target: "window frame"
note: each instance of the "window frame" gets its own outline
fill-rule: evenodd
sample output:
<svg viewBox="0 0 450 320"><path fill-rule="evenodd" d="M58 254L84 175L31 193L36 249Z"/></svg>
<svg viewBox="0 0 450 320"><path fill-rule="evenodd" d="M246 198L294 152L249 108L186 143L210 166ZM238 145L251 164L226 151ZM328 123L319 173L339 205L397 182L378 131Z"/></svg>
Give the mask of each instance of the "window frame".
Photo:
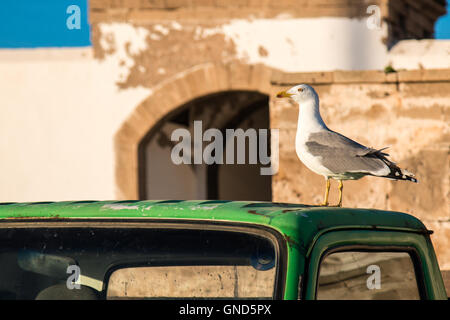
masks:
<svg viewBox="0 0 450 320"><path fill-rule="evenodd" d="M406 252L411 256L418 285L420 299L433 299L440 298L439 287L430 285L436 283L434 265L437 264L436 258L433 254L429 252L429 237L427 240L423 234L405 231L381 230L347 229L349 230L338 230L326 232L319 237L315 243L306 259L306 264L305 275L302 279L302 289L300 293L300 299L316 300L317 296L318 280L322 260L328 255L334 252L354 250L356 248L367 251Z"/></svg>
<svg viewBox="0 0 450 320"><path fill-rule="evenodd" d="M348 252L370 252L383 253L381 252L391 253L395 252L400 253L406 253L410 258L413 265L415 277L416 282L419 295L419 300L425 299L425 290L423 272L422 268L420 265L420 259L418 255L417 250L413 247L382 246L352 245L346 246L340 246L327 250L320 258L318 266L318 270L316 278L316 284L319 284L320 271L322 263L328 256L335 253ZM319 287L320 286L316 285L315 296L316 301L317 299L317 292Z"/></svg>
<svg viewBox="0 0 450 320"><path fill-rule="evenodd" d="M263 225L241 222L214 221L206 220L180 219L175 219L129 218L76 218L52 219L50 222L49 219L35 218L37 219L26 219L26 221L8 220L0 221L0 228L88 228L131 228L166 229L181 229L235 232L264 237L273 243L275 249L276 259L276 267L274 285L272 299L277 300L283 299L286 286L286 278L288 266L287 261L288 250L286 241L281 233L274 229ZM106 299L107 291L107 286L111 273L115 271L114 266L110 266L105 274L103 281L103 287L100 295L102 299Z"/></svg>

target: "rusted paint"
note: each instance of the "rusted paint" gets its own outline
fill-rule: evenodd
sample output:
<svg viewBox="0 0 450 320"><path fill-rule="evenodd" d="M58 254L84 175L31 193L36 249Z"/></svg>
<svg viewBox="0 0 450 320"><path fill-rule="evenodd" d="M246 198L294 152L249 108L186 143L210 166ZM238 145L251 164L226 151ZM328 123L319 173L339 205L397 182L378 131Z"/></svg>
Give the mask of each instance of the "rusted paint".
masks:
<svg viewBox="0 0 450 320"><path fill-rule="evenodd" d="M248 213L256 215L264 216L268 216L266 214L260 213L254 210L249 210Z"/></svg>
<svg viewBox="0 0 450 320"><path fill-rule="evenodd" d="M281 213L285 213L294 211L298 211L298 209L285 209L281 211L283 212Z"/></svg>
<svg viewBox="0 0 450 320"><path fill-rule="evenodd" d="M256 210L248 210L247 212L251 214L256 214L254 215L266 217L269 216L268 214L255 211Z"/></svg>
<svg viewBox="0 0 450 320"><path fill-rule="evenodd" d="M284 236L286 241L291 247L295 247L299 252L304 253L306 251L304 247L297 241L290 236L286 235Z"/></svg>

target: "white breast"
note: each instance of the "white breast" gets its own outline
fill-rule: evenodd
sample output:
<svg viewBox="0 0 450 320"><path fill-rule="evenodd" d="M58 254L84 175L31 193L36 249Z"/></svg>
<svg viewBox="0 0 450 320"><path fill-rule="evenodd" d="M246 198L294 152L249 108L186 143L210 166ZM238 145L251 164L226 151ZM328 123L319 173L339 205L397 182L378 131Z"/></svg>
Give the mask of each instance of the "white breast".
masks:
<svg viewBox="0 0 450 320"><path fill-rule="evenodd" d="M320 163L320 157L314 156L307 151L306 143L306 139L304 139L297 133L296 140L296 153L298 157L306 167L317 174L322 175L326 177L330 177L334 174Z"/></svg>
<svg viewBox="0 0 450 320"><path fill-rule="evenodd" d="M333 173L320 163L320 157L316 157L309 153L306 146L306 142L308 141L310 134L314 132L327 131L328 129L322 119L319 110L319 102L317 97L317 100L314 99L303 101L299 107L299 114L296 138L296 151L297 155L307 168L320 175L327 177L333 176Z"/></svg>

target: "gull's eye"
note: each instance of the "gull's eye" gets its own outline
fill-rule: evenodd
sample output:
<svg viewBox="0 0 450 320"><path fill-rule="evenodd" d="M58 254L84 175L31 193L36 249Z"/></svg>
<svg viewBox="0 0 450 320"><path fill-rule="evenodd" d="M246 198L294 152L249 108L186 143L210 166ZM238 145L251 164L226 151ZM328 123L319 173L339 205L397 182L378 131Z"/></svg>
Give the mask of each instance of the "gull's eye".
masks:
<svg viewBox="0 0 450 320"><path fill-rule="evenodd" d="M303 88L299 88L298 91L299 92L303 92Z"/></svg>

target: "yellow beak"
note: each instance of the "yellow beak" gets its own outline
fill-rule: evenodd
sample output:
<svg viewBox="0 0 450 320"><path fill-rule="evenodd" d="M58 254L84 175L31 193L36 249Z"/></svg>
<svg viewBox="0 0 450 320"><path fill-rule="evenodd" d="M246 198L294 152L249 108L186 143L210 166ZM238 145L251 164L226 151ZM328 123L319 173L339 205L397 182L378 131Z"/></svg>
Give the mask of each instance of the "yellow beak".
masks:
<svg viewBox="0 0 450 320"><path fill-rule="evenodd" d="M282 91L278 93L276 97L279 98L287 98L292 96L292 94L286 92L286 91Z"/></svg>

